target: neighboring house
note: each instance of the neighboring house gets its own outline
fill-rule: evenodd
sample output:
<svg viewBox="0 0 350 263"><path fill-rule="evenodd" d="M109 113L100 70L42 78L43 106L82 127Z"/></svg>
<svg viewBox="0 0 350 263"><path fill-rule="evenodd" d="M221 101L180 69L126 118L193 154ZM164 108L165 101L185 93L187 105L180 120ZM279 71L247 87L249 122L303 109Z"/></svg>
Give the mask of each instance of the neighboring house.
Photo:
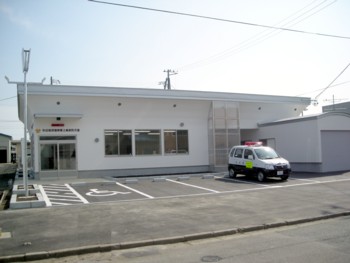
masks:
<svg viewBox="0 0 350 263"><path fill-rule="evenodd" d="M28 84L28 123L31 145L32 166L37 178L70 176L85 177L120 176L201 172L227 170L227 157L229 149L246 138L252 139L254 134L258 134L262 128L258 123L268 123L287 118L299 117L310 103L310 98L298 97L214 92L152 89L74 86ZM24 84L18 84L19 117L22 121ZM277 145L284 154L296 143L290 139L289 144ZM266 135L262 139L270 139L273 135ZM290 129L287 133L296 133Z"/></svg>
<svg viewBox="0 0 350 263"><path fill-rule="evenodd" d="M24 140L12 140L11 144L12 150L12 161L13 163L17 163L19 167L22 167L22 141ZM31 167L31 163L30 159L31 155L31 146L30 142L27 141L27 157L28 165L29 169Z"/></svg>
<svg viewBox="0 0 350 263"><path fill-rule="evenodd" d="M342 103L338 103L330 105L324 106L322 107L322 111L325 112L341 112L350 114L350 102L346 102Z"/></svg>
<svg viewBox="0 0 350 263"><path fill-rule="evenodd" d="M0 163L10 163L11 161L11 143L12 137L8 135L0 133Z"/></svg>

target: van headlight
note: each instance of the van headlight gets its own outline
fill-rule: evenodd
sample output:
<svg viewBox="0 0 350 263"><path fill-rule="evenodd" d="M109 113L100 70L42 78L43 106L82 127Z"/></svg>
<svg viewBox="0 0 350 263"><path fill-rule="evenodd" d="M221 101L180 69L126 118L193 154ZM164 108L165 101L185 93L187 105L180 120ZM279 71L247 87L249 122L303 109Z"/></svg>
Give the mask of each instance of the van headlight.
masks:
<svg viewBox="0 0 350 263"><path fill-rule="evenodd" d="M274 165L272 164L267 164L265 167L266 170L274 170Z"/></svg>

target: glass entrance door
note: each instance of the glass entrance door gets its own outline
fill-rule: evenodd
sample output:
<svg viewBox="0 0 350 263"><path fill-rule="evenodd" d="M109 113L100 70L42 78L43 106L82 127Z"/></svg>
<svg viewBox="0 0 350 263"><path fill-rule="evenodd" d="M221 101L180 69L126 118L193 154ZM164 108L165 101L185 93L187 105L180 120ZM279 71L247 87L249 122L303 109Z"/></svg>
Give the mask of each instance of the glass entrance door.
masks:
<svg viewBox="0 0 350 263"><path fill-rule="evenodd" d="M58 165L57 160L58 160L57 151L57 144L42 144L40 148L41 154L41 170L56 170L58 169Z"/></svg>
<svg viewBox="0 0 350 263"><path fill-rule="evenodd" d="M76 165L75 148L75 144L58 144L58 169L61 170L76 170Z"/></svg>
<svg viewBox="0 0 350 263"><path fill-rule="evenodd" d="M72 176L76 175L76 145L75 141L69 140L72 137L43 137L40 141L40 174L46 177L67 176Z"/></svg>

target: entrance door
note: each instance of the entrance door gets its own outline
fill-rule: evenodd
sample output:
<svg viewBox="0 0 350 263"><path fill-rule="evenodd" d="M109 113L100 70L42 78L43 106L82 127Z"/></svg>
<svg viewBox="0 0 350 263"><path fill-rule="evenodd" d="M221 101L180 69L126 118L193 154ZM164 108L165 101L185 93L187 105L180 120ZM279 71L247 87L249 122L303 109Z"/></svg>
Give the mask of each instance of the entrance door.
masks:
<svg viewBox="0 0 350 263"><path fill-rule="evenodd" d="M71 139L70 135L69 137L44 137L40 138L40 175L44 177L49 177L76 176L76 145L75 140L68 140Z"/></svg>

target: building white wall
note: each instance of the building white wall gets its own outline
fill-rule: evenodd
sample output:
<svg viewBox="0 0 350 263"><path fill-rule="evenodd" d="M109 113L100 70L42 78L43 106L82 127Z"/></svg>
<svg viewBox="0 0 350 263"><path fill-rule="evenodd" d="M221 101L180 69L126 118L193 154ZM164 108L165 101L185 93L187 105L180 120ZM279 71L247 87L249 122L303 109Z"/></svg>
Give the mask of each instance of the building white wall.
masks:
<svg viewBox="0 0 350 263"><path fill-rule="evenodd" d="M73 118L62 118L60 122L53 118L40 118L35 120L33 130L37 137L45 134L42 129L51 128L51 123L64 123L66 129L74 129L79 128L79 132L67 133L63 135L77 135L77 163L79 171L121 169L135 169L159 167L196 166L209 165L208 148L208 115L210 107L210 101L171 100L167 99L114 98L102 97L48 97L41 103L42 98L38 96L30 97L31 111L35 113L53 114L57 113L72 114L83 113L82 119ZM189 155L179 155L113 156L105 156L104 135L104 129L157 129L161 130L168 129L187 129L189 134ZM39 164L37 160L36 165L38 172ZM51 132L47 135L55 135ZM61 102L57 106L57 101ZM41 130L38 134L37 129Z"/></svg>
<svg viewBox="0 0 350 263"><path fill-rule="evenodd" d="M349 114L335 113L329 113L323 115L319 117L319 129L322 130L333 130L342 131L340 130L346 131L350 130L350 116Z"/></svg>
<svg viewBox="0 0 350 263"><path fill-rule="evenodd" d="M114 171L118 170L163 168L184 167L202 167L209 166L209 153L208 116L213 102L233 103L239 105L239 129L258 129L258 123L273 121L283 118L296 117L310 102L305 98L226 93L165 90L113 88L109 87L51 86L43 85L30 85L28 96L28 126L33 136L35 171L39 172L40 151L38 141L39 136L47 136L62 135L67 136L74 135L77 139L77 168L79 172L98 171L106 170ZM133 131L140 129L155 129L163 131L165 129L188 129L189 143L189 155L113 156L105 156L104 129L129 129ZM44 129L52 129L51 123L64 123L64 129L73 130L55 133ZM18 90L19 96L19 109L21 105L23 90L19 84ZM23 119L20 108L19 111L20 119ZM56 121L56 116L62 119ZM266 136L261 134L260 139ZM277 148L280 143L276 142Z"/></svg>
<svg viewBox="0 0 350 263"><path fill-rule="evenodd" d="M240 129L254 129L258 128L258 123L264 123L278 120L286 118L295 117L299 116L305 109L305 105L289 103L276 103L254 102L239 102L240 112Z"/></svg>
<svg viewBox="0 0 350 263"><path fill-rule="evenodd" d="M242 140L254 140L275 139L275 148L280 154L291 162L308 162L315 163L322 161L320 145L320 133L318 129L318 125L316 120L312 121L308 120L309 121L304 121L287 123L265 126L258 129L243 133Z"/></svg>

